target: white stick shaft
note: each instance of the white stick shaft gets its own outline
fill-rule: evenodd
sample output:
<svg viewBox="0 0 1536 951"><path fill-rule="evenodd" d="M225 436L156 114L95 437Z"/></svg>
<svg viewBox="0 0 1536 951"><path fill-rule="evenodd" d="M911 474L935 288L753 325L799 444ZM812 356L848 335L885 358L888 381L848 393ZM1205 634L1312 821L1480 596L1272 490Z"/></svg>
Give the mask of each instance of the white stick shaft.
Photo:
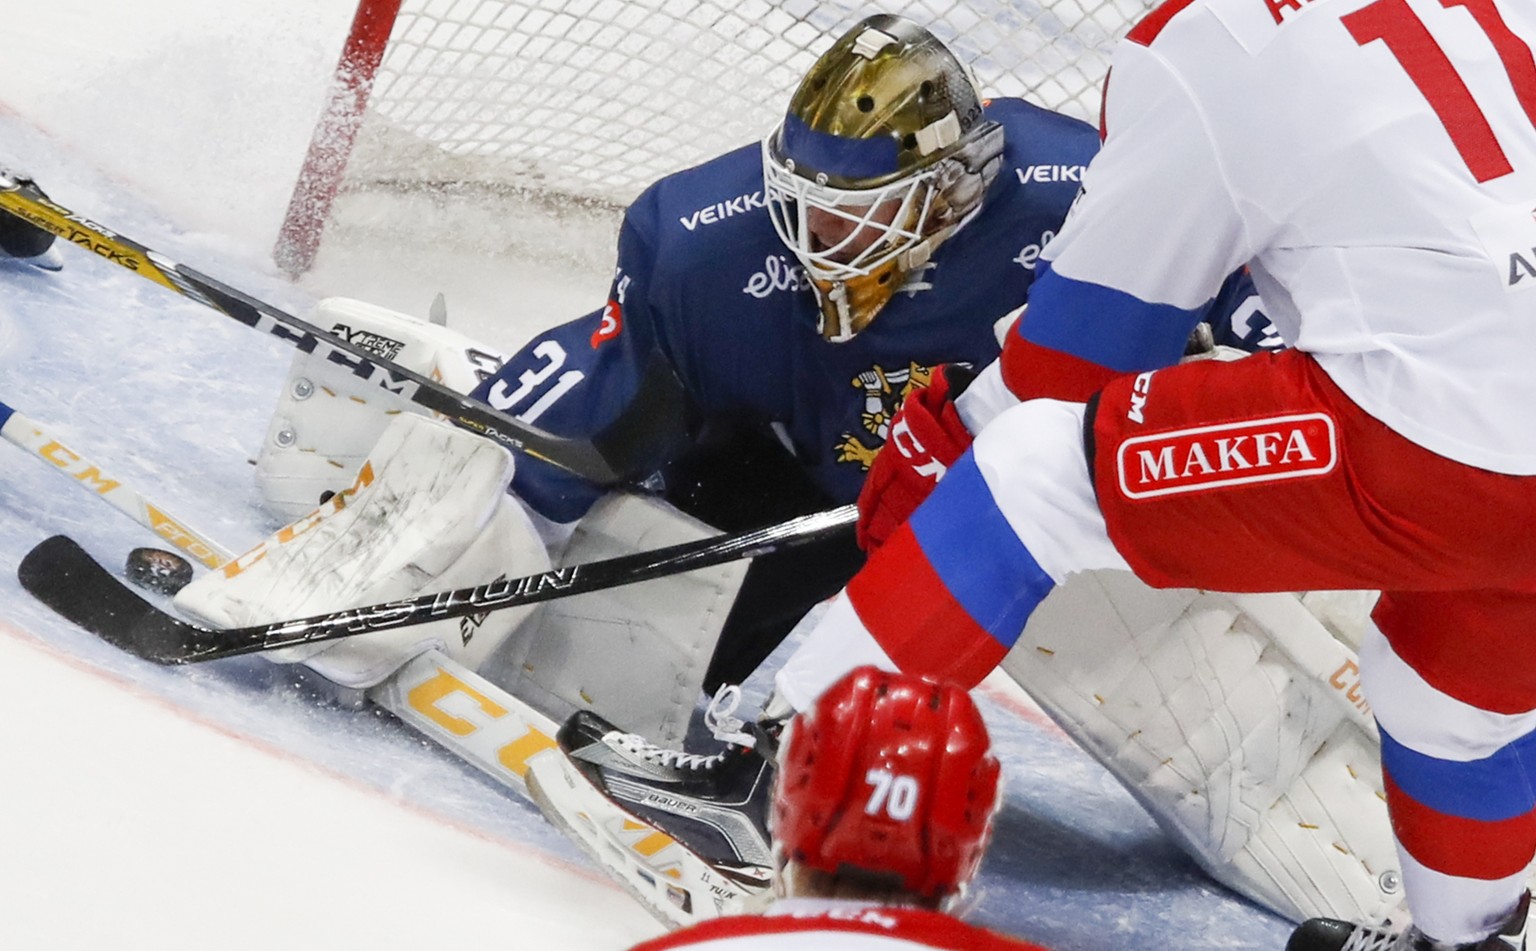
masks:
<svg viewBox="0 0 1536 951"><path fill-rule="evenodd" d="M125 483L107 474L96 465L68 447L42 425L18 412L11 410L0 430L0 436L40 459L89 493L104 500L175 547L210 569L221 567L233 556L220 546L141 495ZM11 409L0 402L0 410Z"/></svg>

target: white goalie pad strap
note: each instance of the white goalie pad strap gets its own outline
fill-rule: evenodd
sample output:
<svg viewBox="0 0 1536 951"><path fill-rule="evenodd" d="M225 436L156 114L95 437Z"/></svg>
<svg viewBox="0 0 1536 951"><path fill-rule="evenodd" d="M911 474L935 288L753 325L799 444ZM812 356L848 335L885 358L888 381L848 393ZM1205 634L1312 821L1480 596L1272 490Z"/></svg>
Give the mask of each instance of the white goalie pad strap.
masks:
<svg viewBox="0 0 1536 951"><path fill-rule="evenodd" d="M1216 878L1246 896L1296 920L1313 916L1376 920L1397 912L1401 897L1396 854L1386 813L1374 731L1360 695L1355 657L1291 595L1234 595L1148 588L1128 573L1105 571L1076 575L1043 602L1002 667L1081 745L1120 779L1161 825Z"/></svg>
<svg viewBox="0 0 1536 951"><path fill-rule="evenodd" d="M512 470L511 454L498 445L451 426L412 414L395 417L360 471L357 488L284 528L219 571L210 573L184 588L175 599L177 607L216 626L253 625L407 597L433 590L482 584L500 575L537 573L550 565L526 515L505 494ZM266 655L282 663L303 661L330 680L348 687L370 687L419 652L437 646L466 666L474 668L530 609L512 609L474 618L450 620L290 648Z"/></svg>
<svg viewBox="0 0 1536 951"><path fill-rule="evenodd" d="M741 561L549 602L535 623L527 625L509 640L485 668L485 675L559 722L578 709L590 709L622 728L664 745L680 745L701 694L703 680L723 626L749 565ZM718 535L717 531L653 498L615 493L602 498L579 524L561 559L564 564L580 564Z"/></svg>
<svg viewBox="0 0 1536 951"><path fill-rule="evenodd" d="M1227 864L1208 868L1217 880L1294 919L1317 916L1406 924L1400 857L1394 847L1383 796L1378 741L1347 718L1328 736L1296 780L1273 805L1247 843Z"/></svg>
<svg viewBox="0 0 1536 951"><path fill-rule="evenodd" d="M320 357L299 353L291 365L257 460L256 483L267 510L287 521L298 517L318 505L321 494L348 486L392 415L427 411ZM382 307L346 298L322 299L310 316L310 322L406 369L436 379L458 392L470 392L483 377L498 370L505 357L456 332Z"/></svg>

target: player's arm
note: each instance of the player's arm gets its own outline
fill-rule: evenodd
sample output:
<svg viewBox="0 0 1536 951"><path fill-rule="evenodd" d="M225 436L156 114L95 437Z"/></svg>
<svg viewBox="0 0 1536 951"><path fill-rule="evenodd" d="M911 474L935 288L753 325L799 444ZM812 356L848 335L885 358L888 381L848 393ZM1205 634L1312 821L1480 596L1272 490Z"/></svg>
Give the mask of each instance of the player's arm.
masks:
<svg viewBox="0 0 1536 951"><path fill-rule="evenodd" d="M1027 311L1005 341L1000 371L1008 390L1019 399L1047 397L1083 402L1113 376L1169 366L1181 358L1187 338L1231 275L1250 259L1254 244L1238 205L1227 189L1220 159L1209 141L1199 109L1153 49L1129 40L1118 47L1105 96L1105 142L1084 176L1084 190L1058 236L1044 249Z"/></svg>
<svg viewBox="0 0 1536 951"><path fill-rule="evenodd" d="M1023 400L1044 397L1083 402L1116 375L1172 365L1183 356L1192 330L1204 319L1222 344L1244 346L1274 337L1245 267L1254 246L1196 107L1156 53L1141 43L1125 42L1118 48L1105 95L1104 144L1085 172L1083 190L1061 230L1038 259L1029 307L1005 336L1001 360L986 369L958 400L959 416L973 434L1003 410Z"/></svg>
<svg viewBox="0 0 1536 951"><path fill-rule="evenodd" d="M653 424L659 408L635 407L635 401L646 399L645 381L654 361L668 359L657 339L655 314L648 297L655 270L655 256L649 238L649 192L629 210L620 232L618 266L604 307L537 336L505 363L496 375L482 383L473 394L495 408L551 433L573 437L609 436L616 420L634 418L633 409ZM573 474L531 457L519 458L513 485L514 491L537 514L554 523L570 523L581 517L606 490ZM681 430L682 423L662 429Z"/></svg>
<svg viewBox="0 0 1536 951"><path fill-rule="evenodd" d="M1181 359L1192 330L1209 311L1226 279L1250 259L1252 246L1241 214L1225 187L1220 162L1205 133L1205 124L1179 81L1150 49L1129 41L1118 47L1106 97L1106 140L1084 175L1083 189L1058 234L1046 246L1036 266L1027 308L1005 336L1001 358L967 386L929 392L920 400L909 399L892 424L890 440L872 468L860 499L860 544L870 551L907 517L978 431L1001 411L1021 401L1042 398L1084 403L1115 376L1174 365Z"/></svg>

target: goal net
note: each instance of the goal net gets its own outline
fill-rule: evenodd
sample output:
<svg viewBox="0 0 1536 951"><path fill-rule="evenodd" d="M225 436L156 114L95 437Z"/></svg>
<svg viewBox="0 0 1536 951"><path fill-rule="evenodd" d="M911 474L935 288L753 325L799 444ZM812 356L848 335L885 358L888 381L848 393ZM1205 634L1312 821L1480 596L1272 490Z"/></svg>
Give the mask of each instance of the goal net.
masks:
<svg viewBox="0 0 1536 951"><path fill-rule="evenodd" d="M338 195L365 193L493 194L566 209L621 209L653 180L760 138L777 123L795 85L839 33L871 12L896 12L928 27L972 66L986 96L1019 96L1070 115L1093 120L1112 45L1153 5L1151 0L897 0L876 10L856 4L779 0L361 0L325 112L319 122L279 239L277 262L293 274L310 266Z"/></svg>

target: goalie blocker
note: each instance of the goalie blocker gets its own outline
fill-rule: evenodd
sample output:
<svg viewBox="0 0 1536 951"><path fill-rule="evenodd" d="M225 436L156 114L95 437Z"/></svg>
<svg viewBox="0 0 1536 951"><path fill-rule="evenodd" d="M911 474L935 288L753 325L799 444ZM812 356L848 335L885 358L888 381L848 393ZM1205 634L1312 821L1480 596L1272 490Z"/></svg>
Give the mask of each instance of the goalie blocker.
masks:
<svg viewBox="0 0 1536 951"><path fill-rule="evenodd" d="M338 367L323 355L299 352L293 360L257 459L256 482L264 507L287 521L300 517L322 502L324 496L350 485L391 418L402 413L427 414L426 410ZM309 322L406 369L438 381L457 392L467 393L505 361L503 355L445 327L361 301L345 298L328 298L318 302Z"/></svg>

